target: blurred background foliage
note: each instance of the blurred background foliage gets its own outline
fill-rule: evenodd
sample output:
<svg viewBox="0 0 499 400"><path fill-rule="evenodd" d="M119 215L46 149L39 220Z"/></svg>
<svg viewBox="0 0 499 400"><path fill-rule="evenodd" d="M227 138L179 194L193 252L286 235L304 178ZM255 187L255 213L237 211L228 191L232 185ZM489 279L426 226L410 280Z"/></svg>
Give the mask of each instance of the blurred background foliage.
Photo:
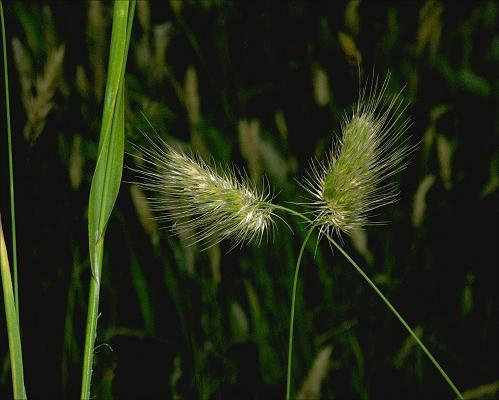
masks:
<svg viewBox="0 0 499 400"><path fill-rule="evenodd" d="M340 121L358 94L358 63L363 80L374 70L382 76L391 71L390 92L403 91L413 123L410 132L412 143L420 143L408 168L399 177L402 201L384 210L377 220L391 220L387 226L371 227L343 240L346 248L407 318L468 398L495 398L499 385L497 325L498 285L497 207L498 195L498 4L495 0L462 4L428 0L424 2L262 2L198 1L138 2L127 70L126 116L128 141L145 142L139 130L151 131L141 111L165 140L194 148L204 157L245 168L256 183L267 177L280 202L304 200L296 180L305 174L310 158L322 158L340 130ZM138 186L124 182L107 232L101 307L93 383L96 398L279 398L284 395L291 281L295 261L305 226L287 216L294 234L281 222L272 242L230 251L228 242L201 253L196 246L187 247L189 232L175 232L157 225ZM94 169L107 66L112 10L110 2L51 3L11 1L6 3L13 119L21 320L27 393L33 397L77 397L79 393L89 275L86 211L92 173ZM450 398L451 390L392 315L340 254L333 254L326 243L310 244L301 274L295 333L294 391L305 398L352 399L391 398ZM0 397L10 397L10 373L5 328L1 328ZM6 140L2 135L0 206L8 222ZM128 166L138 162L129 145ZM125 170L124 180L134 181L133 175Z"/></svg>

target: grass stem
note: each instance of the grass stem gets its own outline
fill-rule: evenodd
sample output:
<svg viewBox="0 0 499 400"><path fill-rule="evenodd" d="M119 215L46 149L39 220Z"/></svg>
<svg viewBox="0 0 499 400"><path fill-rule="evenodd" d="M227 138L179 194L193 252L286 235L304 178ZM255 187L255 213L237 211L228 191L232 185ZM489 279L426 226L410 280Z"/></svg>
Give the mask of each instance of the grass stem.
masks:
<svg viewBox="0 0 499 400"><path fill-rule="evenodd" d="M10 105L8 79L6 36L3 6L3 2L0 0L0 15L2 34L3 54L5 97L7 128L9 171L10 204L11 212L11 217L13 260L14 285L12 279L1 219L0 214L0 269L3 293L9 348L13 394L14 399L26 399L26 393L24 383L24 376L20 330L18 287L17 258L16 232L15 225L15 213L13 171L12 142L10 112Z"/></svg>
<svg viewBox="0 0 499 400"><path fill-rule="evenodd" d="M438 362L397 310L378 288L362 269L348 254L326 231L324 234L327 238L342 254L352 265L356 270L382 300L397 318L412 337L416 343L427 356L454 392L459 399L464 399L461 393L450 378L445 372ZM295 273L295 281L293 286L292 307L290 330L290 347L292 344L292 326L294 318L294 301L296 286L297 273L305 245L309 238L311 231L315 226L312 226L309 232L305 238L300 253L297 264L297 269ZM284 211L299 217L312 225L313 221L301 213L283 206L275 205L274 208ZM288 355L288 379L286 399L289 399L290 363L290 358Z"/></svg>
<svg viewBox="0 0 499 400"><path fill-rule="evenodd" d="M354 267L357 271L378 295L406 329L415 341L431 361L455 393L460 400L464 399L461 393L457 388L438 362L404 319L391 303L378 288L362 269L346 252L342 247L327 234L326 236L328 239L345 257Z"/></svg>
<svg viewBox="0 0 499 400"><path fill-rule="evenodd" d="M16 236L15 209L14 182L13 159L10 108L9 86L8 69L7 54L6 37L4 16L3 5L3 1L0 1L1 24L2 28L3 61L4 67L5 100L6 119L7 129L8 151L9 179L10 205L11 216L12 254L14 296L18 320L19 320L19 307L18 284L17 250Z"/></svg>
<svg viewBox="0 0 499 400"><path fill-rule="evenodd" d="M291 386L292 364L292 351L293 343L294 321L295 309L297 286L301 262L305 247L316 225L312 225L308 231L300 249L295 269L292 291L292 300L291 304L290 325L289 331L288 354L287 376L286 389L286 400L290 399Z"/></svg>
<svg viewBox="0 0 499 400"><path fill-rule="evenodd" d="M94 350L97 328L105 232L120 188L123 166L125 129L124 112L124 85L125 71L135 6L135 1L115 1L114 5L113 22L111 38L107 80L96 167L92 180L89 202L88 221L89 253L92 271L89 292L85 345L83 360L81 398L90 399Z"/></svg>
<svg viewBox="0 0 499 400"><path fill-rule="evenodd" d="M93 354L97 332L98 311L100 292L100 285L101 281L92 275L90 283L87 317L87 321L85 341L85 347L83 363L81 397L83 399L89 399L91 391L91 381L93 369ZM99 271L99 277L102 270L103 246L103 241L100 241L96 247L94 264Z"/></svg>
<svg viewBox="0 0 499 400"><path fill-rule="evenodd" d="M0 214L0 268L3 292L6 321L9 347L11 371L12 378L13 396L16 399L26 399L26 394L24 384L24 379L22 353L19 325L15 303L8 256L2 227L1 216Z"/></svg>

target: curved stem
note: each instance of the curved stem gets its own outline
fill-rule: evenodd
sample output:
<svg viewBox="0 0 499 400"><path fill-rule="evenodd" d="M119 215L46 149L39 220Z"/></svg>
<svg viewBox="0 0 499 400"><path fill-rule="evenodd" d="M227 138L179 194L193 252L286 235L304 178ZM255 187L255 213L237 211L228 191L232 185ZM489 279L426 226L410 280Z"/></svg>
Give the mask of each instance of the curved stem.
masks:
<svg viewBox="0 0 499 400"><path fill-rule="evenodd" d="M299 217L304 220L310 223L312 223L312 220L307 217L303 214L299 212L289 208L279 205L271 203L266 203L266 204L275 209L278 209L286 212Z"/></svg>
<svg viewBox="0 0 499 400"><path fill-rule="evenodd" d="M463 399L462 394L449 377L438 362L427 348L422 342L409 325L395 308L362 269L348 254L326 231L324 234L327 238L342 254L353 266L356 270L382 300L397 318L434 365L459 399ZM299 217L312 224L312 220L301 213L283 206L277 205L273 205L275 209L282 210ZM304 241L304 245L309 237L310 231ZM289 365L290 363L288 359L288 381L289 379ZM301 250L305 249L303 245ZM311 230L316 227L312 226ZM298 269L299 264L297 264Z"/></svg>
<svg viewBox="0 0 499 400"><path fill-rule="evenodd" d="M296 264L294 277L292 291L292 301L291 306L290 325L289 332L288 355L287 375L286 390L286 400L290 400L291 381L292 359L292 351L293 339L294 323L295 307L296 299L297 285L302 256L307 243L315 227L313 224L310 229L309 229L300 249L299 255Z"/></svg>
<svg viewBox="0 0 499 400"><path fill-rule="evenodd" d="M326 236L331 243L341 252L354 267L357 271L378 295L406 329L415 341L431 361L449 385L458 397L460 399L464 399L461 393L454 384L437 361L426 347L404 319L390 302L361 268L345 251L342 247L327 234Z"/></svg>

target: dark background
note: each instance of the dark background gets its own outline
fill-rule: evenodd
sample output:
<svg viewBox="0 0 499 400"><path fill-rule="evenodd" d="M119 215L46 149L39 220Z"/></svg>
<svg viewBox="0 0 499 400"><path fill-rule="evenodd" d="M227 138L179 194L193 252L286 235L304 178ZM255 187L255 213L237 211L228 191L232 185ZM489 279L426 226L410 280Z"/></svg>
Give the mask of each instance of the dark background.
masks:
<svg viewBox="0 0 499 400"><path fill-rule="evenodd" d="M165 140L192 145L201 155L245 168L260 183L264 174L278 195L275 202L302 201L305 195L295 180L304 176L311 158L326 154L358 92L358 63L364 81L373 70L382 77L391 72L389 92L401 92L411 119L411 144L420 143L407 169L398 178L402 200L384 209L376 220L390 220L389 225L370 227L354 241L344 236L344 246L409 321L460 389L466 390L498 381L497 278L498 255L497 218L498 156L497 113L499 38L497 31L498 2L492 1L464 4L448 2L248 2L206 1L198 2L138 2L127 68L127 140L143 144L139 128L149 129L141 110ZM230 242L204 253L150 220L147 206L129 183L123 183L106 235L105 259L93 383L96 398L278 398L284 396L291 283L296 258L306 226L285 215L294 235L280 222L274 240L230 251ZM33 398L75 397L79 396L90 270L87 234L87 204L96 155L112 15L111 3L81 3L5 2L12 111L22 341L27 395ZM421 398L451 398L452 392L424 354L412 344L402 326L342 256L323 241L317 249L313 240L303 260L296 316L293 387L297 394L309 373L322 381L318 397L332 399ZM10 246L7 149L5 133L0 146L2 223ZM0 398L12 396L4 314L0 315ZM315 357L328 346L333 346L329 362L310 373ZM58 64L52 55L64 44L64 56ZM126 169L123 180L134 181Z"/></svg>

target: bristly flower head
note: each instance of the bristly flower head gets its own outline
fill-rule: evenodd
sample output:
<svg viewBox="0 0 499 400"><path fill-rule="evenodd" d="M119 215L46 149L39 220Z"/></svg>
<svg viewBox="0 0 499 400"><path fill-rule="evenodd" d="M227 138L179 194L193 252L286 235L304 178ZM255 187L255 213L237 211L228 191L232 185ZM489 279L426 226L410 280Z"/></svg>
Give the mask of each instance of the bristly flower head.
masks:
<svg viewBox="0 0 499 400"><path fill-rule="evenodd" d="M158 220L168 221L180 229L185 228L192 233L193 242L202 242L209 247L225 239L231 239L234 247L250 241L260 242L264 234L268 234L274 222L272 219L273 207L269 202L270 194L260 192L244 177L233 169L223 171L207 165L199 156L189 155L168 145L158 136L156 141L146 136L151 144L151 148L135 145L144 155L144 165L134 170L139 176L138 185L147 191L155 194L152 200L152 207L158 214Z"/></svg>
<svg viewBox="0 0 499 400"><path fill-rule="evenodd" d="M325 232L348 233L366 224L373 224L369 220L372 211L397 200L398 191L394 184L389 182L389 178L406 166L406 157L413 149L406 144L408 139L400 140L410 123L408 119L402 119L404 108L399 97L400 93L384 102L389 79L389 74L379 87L377 78L373 78L367 94L366 86L359 91L359 98L350 114L345 117L341 127L342 137L338 144L333 145L330 155L325 162L312 164L312 168L303 185L308 192L313 197L312 202L307 204L315 214L314 223L319 226L321 234Z"/></svg>

